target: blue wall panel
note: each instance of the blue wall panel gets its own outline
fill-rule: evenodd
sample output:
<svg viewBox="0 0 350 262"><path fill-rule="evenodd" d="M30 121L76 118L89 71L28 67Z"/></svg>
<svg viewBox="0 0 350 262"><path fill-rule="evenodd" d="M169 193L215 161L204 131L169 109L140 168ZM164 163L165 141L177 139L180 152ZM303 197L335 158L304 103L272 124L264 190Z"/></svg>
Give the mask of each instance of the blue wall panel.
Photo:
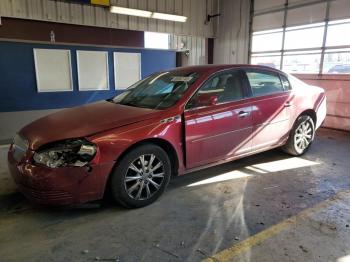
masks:
<svg viewBox="0 0 350 262"><path fill-rule="evenodd" d="M113 52L132 52L141 53L141 70L143 78L154 72L170 69L175 67L176 63L176 55L174 51L164 50L131 49L123 48L110 48L62 45L4 42L0 42L0 112L63 108L70 107L105 99L113 96L121 91L115 90ZM73 79L73 91L61 92L37 93L33 48L62 49L71 50L72 77ZM100 91L78 91L78 82L76 52L78 50L107 51L109 59L109 76L110 90Z"/></svg>

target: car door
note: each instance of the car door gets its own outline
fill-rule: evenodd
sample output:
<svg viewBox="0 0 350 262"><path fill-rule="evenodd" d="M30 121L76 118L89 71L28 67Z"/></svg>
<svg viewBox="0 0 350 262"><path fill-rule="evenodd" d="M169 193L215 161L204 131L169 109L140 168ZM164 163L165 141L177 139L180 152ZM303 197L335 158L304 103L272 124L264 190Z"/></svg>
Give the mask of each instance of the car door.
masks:
<svg viewBox="0 0 350 262"><path fill-rule="evenodd" d="M252 96L252 120L253 124L252 139L252 151L258 151L279 145L287 139L291 125L290 120L290 108L292 105L292 96L287 84L280 80L282 76L276 72L268 70L252 69L247 69L246 74L251 88Z"/></svg>
<svg viewBox="0 0 350 262"><path fill-rule="evenodd" d="M225 159L250 152L251 148L252 118L251 113L251 106L244 101L248 94L249 86L242 80L244 73L239 70L226 70L226 71L218 73L205 82L187 104L184 112L185 128L186 166L191 168Z"/></svg>

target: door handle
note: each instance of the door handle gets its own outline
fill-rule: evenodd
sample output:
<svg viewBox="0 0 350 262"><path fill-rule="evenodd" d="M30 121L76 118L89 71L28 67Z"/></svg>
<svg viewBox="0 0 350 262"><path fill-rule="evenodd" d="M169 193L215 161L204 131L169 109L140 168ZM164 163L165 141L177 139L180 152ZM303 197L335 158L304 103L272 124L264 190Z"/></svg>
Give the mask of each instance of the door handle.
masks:
<svg viewBox="0 0 350 262"><path fill-rule="evenodd" d="M238 113L238 117L241 118L248 116L250 113L245 111L241 111Z"/></svg>
<svg viewBox="0 0 350 262"><path fill-rule="evenodd" d="M284 105L284 107L288 107L292 106L292 103L290 102L286 102Z"/></svg>

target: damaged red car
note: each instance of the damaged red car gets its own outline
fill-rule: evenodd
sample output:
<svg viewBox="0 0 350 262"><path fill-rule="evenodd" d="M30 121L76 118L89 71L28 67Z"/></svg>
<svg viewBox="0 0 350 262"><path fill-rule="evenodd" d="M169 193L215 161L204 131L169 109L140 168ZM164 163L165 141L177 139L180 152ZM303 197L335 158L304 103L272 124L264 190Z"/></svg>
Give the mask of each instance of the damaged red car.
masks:
<svg viewBox="0 0 350 262"><path fill-rule="evenodd" d="M41 204L73 204L102 199L106 190L110 189L113 197L117 202L127 207L142 207L155 201L164 192L172 175L181 175L192 171L279 147L291 155L298 156L304 154L313 142L316 129L320 126L326 116L326 97L323 89L305 84L294 77L275 69L261 66L237 65L210 65L186 67L154 74L138 82L117 96L107 100L63 110L34 121L19 131L10 147L8 154L8 167L19 189L28 199Z"/></svg>

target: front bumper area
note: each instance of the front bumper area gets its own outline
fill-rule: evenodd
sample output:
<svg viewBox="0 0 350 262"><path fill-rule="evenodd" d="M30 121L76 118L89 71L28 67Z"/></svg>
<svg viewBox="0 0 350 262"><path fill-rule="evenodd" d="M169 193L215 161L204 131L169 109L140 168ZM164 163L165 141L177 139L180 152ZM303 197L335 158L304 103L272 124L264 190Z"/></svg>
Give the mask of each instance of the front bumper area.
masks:
<svg viewBox="0 0 350 262"><path fill-rule="evenodd" d="M98 165L94 165L90 171L87 167L76 167L50 168L33 164L25 158L19 162L13 157L13 152L10 147L8 154L8 164L9 170L16 184L19 191L32 202L41 205L66 205L83 203L103 198L104 190L108 175L112 168L113 164Z"/></svg>

